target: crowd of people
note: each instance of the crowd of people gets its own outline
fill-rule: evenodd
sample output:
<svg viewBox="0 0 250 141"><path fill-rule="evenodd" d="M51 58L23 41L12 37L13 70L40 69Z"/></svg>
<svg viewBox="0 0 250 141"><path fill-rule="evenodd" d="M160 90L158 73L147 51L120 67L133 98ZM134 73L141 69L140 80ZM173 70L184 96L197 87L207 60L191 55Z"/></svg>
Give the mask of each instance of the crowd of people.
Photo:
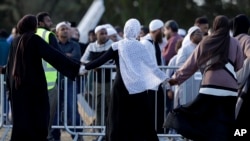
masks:
<svg viewBox="0 0 250 141"><path fill-rule="evenodd" d="M244 14L238 15L231 19L224 15L217 15L210 25L207 17L198 17L187 31L181 28L176 20L171 19L164 22L160 19L152 19L149 25L141 24L139 20L131 18L126 21L123 29L106 23L97 26L88 32L89 39L87 43L79 43L80 31L71 23L66 21L58 22L54 28L50 15L46 12L41 12L36 15L26 15L20 19L10 35L4 30L0 30L0 72L5 75L9 102L10 100L13 124L11 141L27 140L48 141L60 141L60 130L51 128L54 123L58 122L56 117L58 113L56 107L59 100L62 108L64 100L64 87L58 87L65 77L70 78L67 82L67 97L68 121L70 125L74 120L76 127L80 125L81 117L77 110L73 111L73 106L79 106L72 100L78 98L76 94L80 92L79 88L82 80L80 76L93 76L91 69L97 73L95 81L97 104L97 112L96 125L106 125L105 141L159 141L157 134L168 133L177 133L188 139L196 141L230 141L234 135L235 129L248 129L247 122L248 103L249 97L248 90L249 86L250 44L250 37L248 33L250 25L250 19ZM116 65L114 84L110 78L112 73L110 70L103 73L100 69L95 69L103 65ZM104 116L105 123L101 122L102 95L105 95L105 112ZM180 67L177 69L168 69L164 71L158 66L169 66ZM201 81L195 81L195 76L200 75ZM84 140L79 135L78 141ZM76 132L83 132L77 128ZM74 82L78 84L73 88ZM106 79L101 79L104 74ZM106 87L101 87L104 82ZM76 93L71 93L75 89Z"/></svg>

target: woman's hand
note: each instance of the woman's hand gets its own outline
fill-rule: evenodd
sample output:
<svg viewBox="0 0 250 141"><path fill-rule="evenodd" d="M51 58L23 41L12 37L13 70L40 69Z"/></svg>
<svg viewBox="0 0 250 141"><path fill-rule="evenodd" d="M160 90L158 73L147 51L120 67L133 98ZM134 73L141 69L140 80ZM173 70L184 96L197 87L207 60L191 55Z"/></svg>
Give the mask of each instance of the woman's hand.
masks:
<svg viewBox="0 0 250 141"><path fill-rule="evenodd" d="M171 90L170 89L167 93L168 98L171 100L173 100L174 96L174 92Z"/></svg>
<svg viewBox="0 0 250 141"><path fill-rule="evenodd" d="M79 75L84 75L89 71L87 70L86 70L84 65L81 65L79 71Z"/></svg>
<svg viewBox="0 0 250 141"><path fill-rule="evenodd" d="M178 81L175 79L171 78L171 80L170 78L168 82L171 86L174 85L178 84Z"/></svg>

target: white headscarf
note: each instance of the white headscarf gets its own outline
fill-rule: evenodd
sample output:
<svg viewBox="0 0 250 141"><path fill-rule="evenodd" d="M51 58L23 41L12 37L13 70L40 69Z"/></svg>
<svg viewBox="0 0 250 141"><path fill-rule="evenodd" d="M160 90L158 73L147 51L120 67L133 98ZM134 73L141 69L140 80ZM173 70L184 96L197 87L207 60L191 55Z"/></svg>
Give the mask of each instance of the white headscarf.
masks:
<svg viewBox="0 0 250 141"><path fill-rule="evenodd" d="M192 33L198 29L201 29L197 26L191 26L193 27L189 28L188 33L183 40L182 45L183 46L185 46L191 43L192 43L190 37Z"/></svg>
<svg viewBox="0 0 250 141"><path fill-rule="evenodd" d="M129 19L126 23L124 27L124 39L112 44L113 51L114 50L118 50L120 67L121 75L124 83L129 93L130 94L134 94L142 92L148 90L156 90L161 83L165 80L167 79L167 78L166 74L159 69L157 65L149 56L150 56L148 52L144 46L138 41L136 39L138 36L140 32L140 26L141 28L139 21L136 19Z"/></svg>

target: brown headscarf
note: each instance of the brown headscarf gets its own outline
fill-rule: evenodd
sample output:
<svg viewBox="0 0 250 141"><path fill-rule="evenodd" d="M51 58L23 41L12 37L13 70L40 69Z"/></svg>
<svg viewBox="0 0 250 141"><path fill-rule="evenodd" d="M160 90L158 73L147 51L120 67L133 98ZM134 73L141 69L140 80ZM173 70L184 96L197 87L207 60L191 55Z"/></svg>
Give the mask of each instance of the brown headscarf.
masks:
<svg viewBox="0 0 250 141"><path fill-rule="evenodd" d="M214 31L212 35L206 37L202 40L200 44L201 50L201 54L199 58L198 59L198 66L201 67L204 65L209 66L210 67L205 69L219 69L223 67L228 61L229 48L230 44L229 27L229 20L226 16L220 15L221 16L216 16L213 23L213 29ZM209 61L209 64L206 63Z"/></svg>
<svg viewBox="0 0 250 141"><path fill-rule="evenodd" d="M32 36L36 32L37 24L37 20L35 16L31 15L26 15L21 19L20 19L17 25L17 29L20 35L20 36L16 38L20 38L19 39L17 46L13 48L16 48L13 65L12 75L15 81L15 87L18 88L21 84L22 81L25 76L25 72L26 65L24 59L25 48L27 45L29 41Z"/></svg>

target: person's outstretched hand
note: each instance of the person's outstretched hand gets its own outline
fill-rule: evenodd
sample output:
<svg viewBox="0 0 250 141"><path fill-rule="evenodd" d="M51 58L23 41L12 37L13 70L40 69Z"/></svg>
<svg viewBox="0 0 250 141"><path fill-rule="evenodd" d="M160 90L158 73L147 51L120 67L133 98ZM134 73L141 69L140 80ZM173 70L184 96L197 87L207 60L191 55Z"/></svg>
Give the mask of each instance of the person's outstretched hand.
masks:
<svg viewBox="0 0 250 141"><path fill-rule="evenodd" d="M87 70L86 70L84 65L81 65L79 71L79 75L84 75L89 71Z"/></svg>
<svg viewBox="0 0 250 141"><path fill-rule="evenodd" d="M168 81L171 86L174 85L178 84L178 81L176 79L170 78L172 79L168 79L170 80Z"/></svg>

